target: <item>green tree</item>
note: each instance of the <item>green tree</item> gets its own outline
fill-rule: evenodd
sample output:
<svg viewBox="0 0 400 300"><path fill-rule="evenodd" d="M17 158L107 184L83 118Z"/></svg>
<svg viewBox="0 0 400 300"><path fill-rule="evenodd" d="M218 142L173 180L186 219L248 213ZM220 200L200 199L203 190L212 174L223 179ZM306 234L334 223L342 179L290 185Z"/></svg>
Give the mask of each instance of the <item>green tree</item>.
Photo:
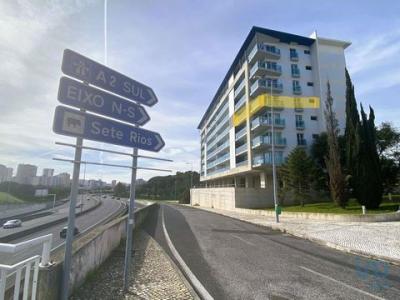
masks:
<svg viewBox="0 0 400 300"><path fill-rule="evenodd" d="M398 182L398 178L400 173L400 132L391 123L387 122L383 122L377 129L376 133L377 143L377 148L379 156L380 161L383 186L384 191L388 193L393 191L393 189L397 186Z"/></svg>
<svg viewBox="0 0 400 300"><path fill-rule="evenodd" d="M333 102L334 100L331 94L330 84L328 80L327 85L327 97L325 103L325 108L324 112L326 124L327 139L328 145L328 153L325 158L326 165L329 176L329 186L332 200L341 207L345 207L348 201L346 190L346 181L345 176L342 171L341 159L339 143L338 139L339 133L339 128L335 113L333 107Z"/></svg>
<svg viewBox="0 0 400 300"><path fill-rule="evenodd" d="M359 126L358 134L359 138L358 156L358 160L354 170L355 193L358 201L361 205L364 205L368 208L378 208L382 200L383 187L381 173L381 169L377 147L376 130L374 122L375 118L373 109L370 107L369 119L368 119L361 104L361 126Z"/></svg>
<svg viewBox="0 0 400 300"><path fill-rule="evenodd" d="M345 70L346 82L346 116L345 139L345 156L346 160L345 164L348 175L353 175L352 173L358 160L358 146L359 142L358 140L357 129L360 125L360 118L359 113L357 108L357 104L355 96L354 87L347 69Z"/></svg>
<svg viewBox="0 0 400 300"><path fill-rule="evenodd" d="M288 157L287 162L281 166L280 171L280 176L284 186L285 190L292 193L295 198L295 201L299 203L304 207L305 200L310 199L311 195L310 193L312 188L315 181L315 176L316 170L314 161L309 157L303 148L298 147L291 151Z"/></svg>
<svg viewBox="0 0 400 300"><path fill-rule="evenodd" d="M114 196L117 197L127 197L129 194L126 186L120 182L119 182L115 185L114 190Z"/></svg>

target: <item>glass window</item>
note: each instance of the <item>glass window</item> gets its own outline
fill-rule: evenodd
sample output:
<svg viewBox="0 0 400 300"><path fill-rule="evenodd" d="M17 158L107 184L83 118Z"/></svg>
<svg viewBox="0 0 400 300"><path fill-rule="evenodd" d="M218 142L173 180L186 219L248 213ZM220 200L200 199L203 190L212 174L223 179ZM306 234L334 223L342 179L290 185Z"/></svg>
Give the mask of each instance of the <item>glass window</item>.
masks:
<svg viewBox="0 0 400 300"><path fill-rule="evenodd" d="M312 70L312 66L307 65L306 67L305 65L305 69L308 70Z"/></svg>
<svg viewBox="0 0 400 300"><path fill-rule="evenodd" d="M313 82L307 82L307 86L313 86Z"/></svg>
<svg viewBox="0 0 400 300"><path fill-rule="evenodd" d="M310 50L304 50L304 54L310 54Z"/></svg>
<svg viewBox="0 0 400 300"><path fill-rule="evenodd" d="M311 116L311 120L315 121L318 120L317 116Z"/></svg>

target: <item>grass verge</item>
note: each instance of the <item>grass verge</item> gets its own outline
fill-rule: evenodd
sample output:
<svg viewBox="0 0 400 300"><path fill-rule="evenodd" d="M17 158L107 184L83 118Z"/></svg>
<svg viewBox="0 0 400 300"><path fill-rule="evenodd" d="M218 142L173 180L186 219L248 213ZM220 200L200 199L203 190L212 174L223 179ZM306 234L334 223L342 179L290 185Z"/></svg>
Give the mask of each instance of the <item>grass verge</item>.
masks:
<svg viewBox="0 0 400 300"><path fill-rule="evenodd" d="M24 203L24 201L16 197L4 192L0 192L0 204L17 204Z"/></svg>

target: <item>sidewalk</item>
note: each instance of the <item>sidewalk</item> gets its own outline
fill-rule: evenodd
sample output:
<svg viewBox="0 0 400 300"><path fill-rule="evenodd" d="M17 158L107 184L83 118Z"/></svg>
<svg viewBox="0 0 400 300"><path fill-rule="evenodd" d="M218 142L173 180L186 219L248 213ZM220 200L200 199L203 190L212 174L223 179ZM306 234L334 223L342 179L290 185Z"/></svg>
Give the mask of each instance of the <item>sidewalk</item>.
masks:
<svg viewBox="0 0 400 300"><path fill-rule="evenodd" d="M400 222L373 222L369 223L363 222L348 222L326 221L306 219L300 219L280 217L280 223L277 224L274 217L256 215L224 210L193 206L193 207L234 218L244 221L259 225L266 226L303 238L337 249L363 255L370 257L389 261L400 266Z"/></svg>
<svg viewBox="0 0 400 300"><path fill-rule="evenodd" d="M84 285L77 289L70 298L71 300L90 299L111 299L115 300L126 299L149 299L153 300L170 299L193 299L192 295L184 283L180 275L172 265L170 260L157 243L148 234L141 230L135 232L134 249L134 258L132 262L130 277L130 287L126 296L123 292L123 272L125 245L120 245L93 275L90 275Z"/></svg>

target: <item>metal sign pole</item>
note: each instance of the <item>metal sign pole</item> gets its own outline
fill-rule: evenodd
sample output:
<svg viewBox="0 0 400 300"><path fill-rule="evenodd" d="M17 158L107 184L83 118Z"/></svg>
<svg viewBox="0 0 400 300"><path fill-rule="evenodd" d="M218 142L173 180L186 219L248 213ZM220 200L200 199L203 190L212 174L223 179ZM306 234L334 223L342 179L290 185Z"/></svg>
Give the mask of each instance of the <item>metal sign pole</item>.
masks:
<svg viewBox="0 0 400 300"><path fill-rule="evenodd" d="M65 255L63 269L63 274L61 296L61 300L68 300L69 292L69 278L71 266L72 250L72 244L74 236L75 220L75 211L76 201L78 193L79 179L80 168L80 164L82 153L82 149L83 139L79 137L76 140L75 156L75 160L73 170L73 175L71 189L70 198L70 202L67 233L65 245Z"/></svg>
<svg viewBox="0 0 400 300"><path fill-rule="evenodd" d="M124 280L123 287L125 292L127 292L129 287L129 277L131 260L132 256L133 240L134 218L135 193L135 187L137 171L137 163L138 149L133 147L132 165L131 178L130 195L128 216L126 229L127 228L126 246L124 266Z"/></svg>

